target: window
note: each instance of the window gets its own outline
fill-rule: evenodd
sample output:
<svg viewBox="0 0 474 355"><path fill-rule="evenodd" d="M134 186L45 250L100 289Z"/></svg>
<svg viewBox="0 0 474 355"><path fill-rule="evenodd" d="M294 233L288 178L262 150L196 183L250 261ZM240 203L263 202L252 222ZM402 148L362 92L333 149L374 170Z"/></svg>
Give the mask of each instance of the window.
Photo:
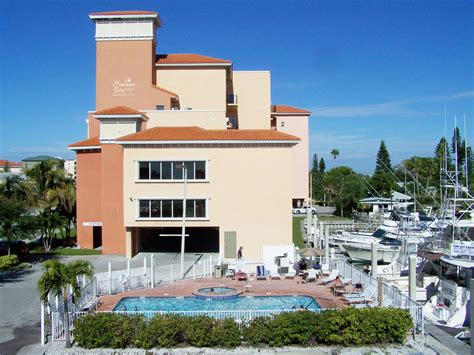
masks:
<svg viewBox="0 0 474 355"><path fill-rule="evenodd" d="M207 180L207 166L206 161L154 161L152 162L138 162L138 180L142 181L149 180L174 180L183 181L183 171L182 164L186 167L188 181L192 181Z"/></svg>
<svg viewBox="0 0 474 355"><path fill-rule="evenodd" d="M138 215L140 219L182 219L183 215L183 199L163 199L161 200L139 200L139 208ZM200 219L207 218L207 199L186 199L186 219Z"/></svg>
<svg viewBox="0 0 474 355"><path fill-rule="evenodd" d="M156 105L156 110L165 110L165 106L163 105Z"/></svg>

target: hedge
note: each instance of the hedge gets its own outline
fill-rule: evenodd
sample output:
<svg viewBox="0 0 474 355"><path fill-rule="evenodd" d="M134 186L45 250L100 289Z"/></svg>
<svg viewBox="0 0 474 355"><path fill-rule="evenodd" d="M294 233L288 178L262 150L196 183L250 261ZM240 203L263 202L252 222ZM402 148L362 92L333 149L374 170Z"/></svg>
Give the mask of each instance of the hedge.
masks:
<svg viewBox="0 0 474 355"><path fill-rule="evenodd" d="M99 313L82 317L75 321L73 333L75 342L80 346L88 349L97 348L120 348L133 347L146 349L157 348L170 348L183 346L232 348L242 345L282 347L289 345L309 346L320 345L341 345L346 346L397 343L402 344L413 324L408 311L394 308L367 308L359 309L348 308L341 310L327 310L320 313L301 311L280 314L273 317L260 317L240 327L233 319L216 320L205 316L188 317L177 315L157 315L150 319L143 316L129 316L124 314L106 313Z"/></svg>
<svg viewBox="0 0 474 355"><path fill-rule="evenodd" d="M0 256L0 269L7 269L12 267L18 264L19 263L19 259L17 255L13 254L10 255Z"/></svg>

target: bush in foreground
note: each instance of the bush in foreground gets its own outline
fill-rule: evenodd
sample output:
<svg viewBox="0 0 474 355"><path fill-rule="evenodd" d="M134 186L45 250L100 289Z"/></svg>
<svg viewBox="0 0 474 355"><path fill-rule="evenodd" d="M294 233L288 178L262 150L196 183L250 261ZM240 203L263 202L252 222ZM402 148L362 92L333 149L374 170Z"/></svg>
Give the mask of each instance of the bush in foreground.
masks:
<svg viewBox="0 0 474 355"><path fill-rule="evenodd" d="M17 255L13 254L10 255L0 256L0 269L8 269L13 267L19 263L19 259Z"/></svg>
<svg viewBox="0 0 474 355"><path fill-rule="evenodd" d="M313 346L318 344L347 346L395 343L403 343L413 324L409 313L405 310L390 308L369 308L359 309L347 308L342 310L329 310L318 313L306 311L279 314L272 318L260 316L241 328L233 319L215 320L206 316L188 317L173 315L158 315L151 319L140 316L132 316L110 313L101 313L82 317L75 321L74 337L78 345L87 348L123 348L132 346L146 349L185 346L234 348L242 343L255 346L274 346L278 347L288 345Z"/></svg>

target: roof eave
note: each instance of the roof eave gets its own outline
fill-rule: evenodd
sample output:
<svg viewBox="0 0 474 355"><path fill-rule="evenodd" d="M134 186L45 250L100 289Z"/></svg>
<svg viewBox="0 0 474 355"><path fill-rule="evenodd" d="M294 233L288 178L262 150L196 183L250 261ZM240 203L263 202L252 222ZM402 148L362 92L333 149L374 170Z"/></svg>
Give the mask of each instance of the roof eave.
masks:
<svg viewBox="0 0 474 355"><path fill-rule="evenodd" d="M211 67L209 66L218 67L232 67L232 63L155 63L156 68L157 67Z"/></svg>
<svg viewBox="0 0 474 355"><path fill-rule="evenodd" d="M72 146L68 146L67 148L74 151L77 150L94 150L101 149L101 146L75 146L77 147Z"/></svg>
<svg viewBox="0 0 474 355"><path fill-rule="evenodd" d="M131 141L122 141L118 140L113 143L124 145L130 145L153 144L252 144L250 143L257 144L297 144L302 140L298 139L299 140L167 140L159 141L161 140L143 141Z"/></svg>
<svg viewBox="0 0 474 355"><path fill-rule="evenodd" d="M120 19L147 18L154 19L157 27L162 27L163 23L158 13L152 14L122 14L124 15L116 14L107 14L93 13L89 15L90 20L105 19Z"/></svg>

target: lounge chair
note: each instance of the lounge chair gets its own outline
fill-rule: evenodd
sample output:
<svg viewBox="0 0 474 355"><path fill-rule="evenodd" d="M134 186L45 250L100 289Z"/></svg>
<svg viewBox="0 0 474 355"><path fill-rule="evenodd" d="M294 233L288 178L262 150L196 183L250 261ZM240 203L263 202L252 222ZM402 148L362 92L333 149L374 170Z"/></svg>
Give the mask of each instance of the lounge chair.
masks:
<svg viewBox="0 0 474 355"><path fill-rule="evenodd" d="M394 300L391 298L387 297L383 297L382 299L382 303L381 303L380 307L391 307L392 304ZM378 306L378 302L377 304L371 305L372 307L376 307Z"/></svg>
<svg viewBox="0 0 474 355"><path fill-rule="evenodd" d="M246 281L247 279L247 275L246 273L242 271L238 271L237 273L236 271L235 277L236 277L238 281Z"/></svg>
<svg viewBox="0 0 474 355"><path fill-rule="evenodd" d="M312 281L314 281L315 282L317 278L317 274L315 269L310 269L307 275L306 280L308 283Z"/></svg>
<svg viewBox="0 0 474 355"><path fill-rule="evenodd" d="M256 279L259 280L266 280L267 278L266 269L265 271L265 266L261 265L258 265L256 268Z"/></svg>
<svg viewBox="0 0 474 355"><path fill-rule="evenodd" d="M372 286L368 286L363 292L357 292L349 293L344 295L344 298L358 298L363 297L369 294L373 291L373 287Z"/></svg>
<svg viewBox="0 0 474 355"><path fill-rule="evenodd" d="M281 280L281 276L276 269L272 268L270 270L270 277L272 280L275 279Z"/></svg>
<svg viewBox="0 0 474 355"><path fill-rule="evenodd" d="M371 301L373 301L373 296L375 292L376 291L372 288L368 288L358 297L344 297L344 299L345 303L349 304L362 303L367 303Z"/></svg>
<svg viewBox="0 0 474 355"><path fill-rule="evenodd" d="M339 270L335 269L333 269L329 275L330 276L328 276L324 278L319 280L321 284L326 284L330 282L334 281L339 274Z"/></svg>
<svg viewBox="0 0 474 355"><path fill-rule="evenodd" d="M286 275L285 274L285 279L293 279L295 278L297 274L295 270L292 268L290 268L290 269Z"/></svg>

